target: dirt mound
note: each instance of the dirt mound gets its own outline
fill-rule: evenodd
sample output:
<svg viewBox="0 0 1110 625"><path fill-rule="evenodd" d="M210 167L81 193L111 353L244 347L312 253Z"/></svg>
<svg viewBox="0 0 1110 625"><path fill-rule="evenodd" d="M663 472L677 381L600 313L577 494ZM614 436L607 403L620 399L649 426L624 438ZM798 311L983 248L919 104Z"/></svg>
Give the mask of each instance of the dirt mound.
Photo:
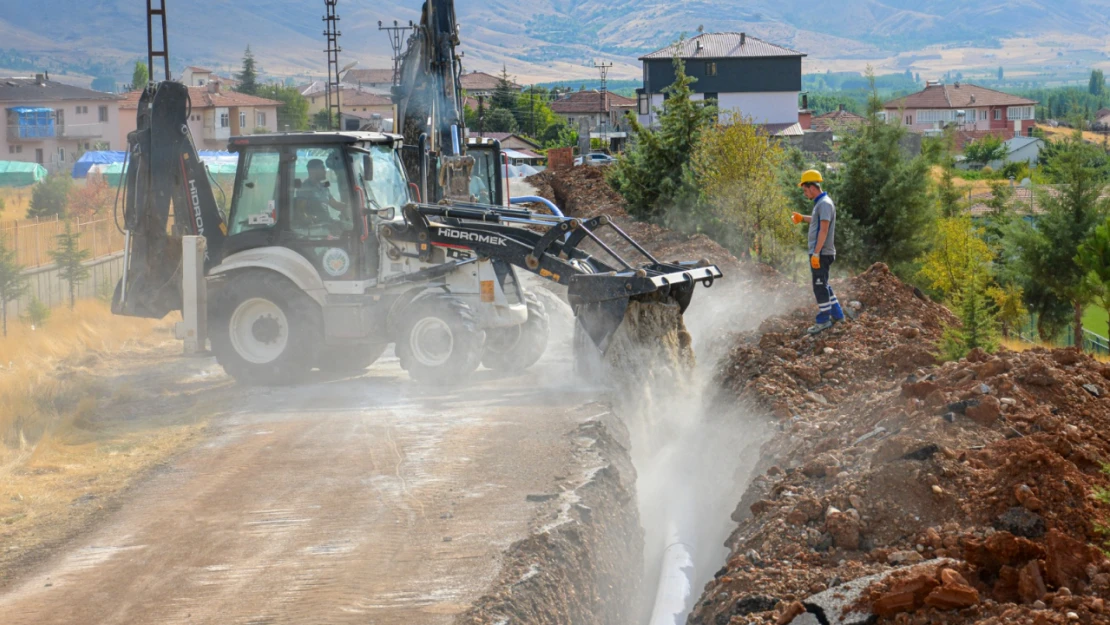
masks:
<svg viewBox="0 0 1110 625"><path fill-rule="evenodd" d="M760 332L742 336L722 368L721 381L739 397L775 411L782 430L764 449L766 473L757 479L733 516L740 524L728 543L732 554L691 618L694 623L758 622L790 622L789 614L817 594L869 575L878 576L855 593L843 591L853 609L878 616L880 623L1110 623L1110 564L1102 553L1110 507L1092 496L1110 483L1103 469L1110 459L1110 368L1074 350L974 353L962 361L936 364L931 355L944 324L956 321L946 309L918 296L881 266L840 285L843 299L861 302L859 319L813 338L802 337L811 310L769 321ZM898 568L944 561L926 573ZM760 596L760 612L743 612Z"/></svg>
<svg viewBox="0 0 1110 625"><path fill-rule="evenodd" d="M787 418L811 408L838 404L882 382L893 382L919 367L935 364L935 343L943 332L943 325L957 323L952 314L894 276L885 265L877 264L859 276L832 284L843 305L855 311L856 321L842 324L815 337L808 336L805 329L813 323L816 307L802 307L788 315L767 319L757 331L740 335L719 374L721 385L732 390L738 397L770 409L780 418Z"/></svg>

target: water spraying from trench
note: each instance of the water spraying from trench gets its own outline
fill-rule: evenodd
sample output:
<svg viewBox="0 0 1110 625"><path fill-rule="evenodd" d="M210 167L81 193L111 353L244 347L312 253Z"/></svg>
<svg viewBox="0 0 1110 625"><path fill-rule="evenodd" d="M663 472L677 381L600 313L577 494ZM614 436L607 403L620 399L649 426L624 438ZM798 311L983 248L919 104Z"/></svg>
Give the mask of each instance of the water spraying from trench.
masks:
<svg viewBox="0 0 1110 625"><path fill-rule="evenodd" d="M725 541L735 526L730 516L754 475L760 447L769 434L764 421L742 407L716 397L713 374L727 340L721 329L750 329L775 311L763 301L758 308L744 292L717 290L689 310L686 319L691 334L700 340L695 347L699 364L680 384L669 374L658 385L650 378L618 400L618 408L629 429L633 462L637 471L637 490L641 520L645 535L645 610L641 622L650 625L676 625L684 623L702 589L728 557Z"/></svg>

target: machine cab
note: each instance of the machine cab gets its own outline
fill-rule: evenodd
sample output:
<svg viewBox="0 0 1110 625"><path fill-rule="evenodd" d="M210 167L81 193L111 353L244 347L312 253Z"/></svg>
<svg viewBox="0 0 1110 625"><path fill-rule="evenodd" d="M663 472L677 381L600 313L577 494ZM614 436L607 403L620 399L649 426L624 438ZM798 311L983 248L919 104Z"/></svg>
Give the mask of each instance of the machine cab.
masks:
<svg viewBox="0 0 1110 625"><path fill-rule="evenodd" d="M504 156L498 141L473 137L467 140L467 154L475 159L475 165L472 174L470 186L470 194L478 203L499 206L509 206L509 191L507 171L507 161Z"/></svg>
<svg viewBox="0 0 1110 625"><path fill-rule="evenodd" d="M256 248L275 246L291 249L310 261L325 281L361 281L377 278L378 248L376 228L382 220L392 219L409 200L409 186L396 152L401 138L378 133L346 132L338 133L300 133L233 138L230 148L239 155L234 191L228 217L228 233L224 256Z"/></svg>

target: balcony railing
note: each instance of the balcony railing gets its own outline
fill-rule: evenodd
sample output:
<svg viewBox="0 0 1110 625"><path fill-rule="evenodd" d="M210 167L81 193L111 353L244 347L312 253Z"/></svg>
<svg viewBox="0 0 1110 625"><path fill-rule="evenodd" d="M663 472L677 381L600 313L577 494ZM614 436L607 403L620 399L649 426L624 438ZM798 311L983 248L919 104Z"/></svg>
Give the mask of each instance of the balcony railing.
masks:
<svg viewBox="0 0 1110 625"><path fill-rule="evenodd" d="M58 136L64 138L79 139L96 138L100 138L104 136L104 126L101 124L66 124L58 127Z"/></svg>
<svg viewBox="0 0 1110 625"><path fill-rule="evenodd" d="M32 142L39 142L56 136L55 126L51 125L7 125L7 140L10 142L17 142L21 143Z"/></svg>

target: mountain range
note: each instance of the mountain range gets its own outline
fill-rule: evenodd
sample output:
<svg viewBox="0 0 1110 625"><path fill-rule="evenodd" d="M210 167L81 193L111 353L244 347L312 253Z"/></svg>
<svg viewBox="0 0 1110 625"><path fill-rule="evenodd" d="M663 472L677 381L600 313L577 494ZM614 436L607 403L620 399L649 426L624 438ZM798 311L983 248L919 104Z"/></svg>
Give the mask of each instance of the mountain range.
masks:
<svg viewBox="0 0 1110 625"><path fill-rule="evenodd" d="M460 0L456 3L467 67L492 71L506 65L517 75L548 78L590 75L595 58L616 61L616 76L636 77L636 57L703 28L712 31L741 31L809 54L810 63L891 58L932 46L990 48L1012 39L1027 39L1046 43L1046 58L1059 55L1058 50L1078 48L1105 55L1110 34L1110 0L1047 0L987 1L834 0L825 4L799 0L755 0L743 3L720 0L488 0L484 2ZM170 51L176 71L186 64L210 65L218 69L237 66L245 46L250 45L265 71L276 74L324 73L323 2L319 0L168 0ZM140 0L37 0L33 2L4 0L0 18L0 49L55 58L89 56L108 59L131 59L143 57L146 47L145 3ZM359 60L362 67L387 67L391 53L387 37L378 30L378 22L418 20L421 0L401 0L391 4L339 0L342 60Z"/></svg>

